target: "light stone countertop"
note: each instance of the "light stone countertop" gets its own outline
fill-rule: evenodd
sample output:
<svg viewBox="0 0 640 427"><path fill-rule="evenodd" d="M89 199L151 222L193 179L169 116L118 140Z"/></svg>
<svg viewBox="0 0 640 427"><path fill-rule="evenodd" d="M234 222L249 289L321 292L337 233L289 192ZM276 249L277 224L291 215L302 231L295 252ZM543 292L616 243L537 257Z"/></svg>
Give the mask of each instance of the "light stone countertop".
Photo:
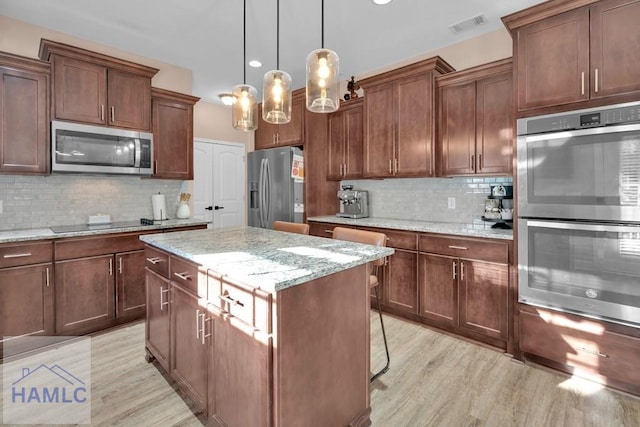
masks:
<svg viewBox="0 0 640 427"><path fill-rule="evenodd" d="M403 220L387 218L364 218L358 219L342 218L334 216L320 216L318 217L308 217L307 221L334 223L348 225L391 229L408 231L446 234L460 236L489 238L509 240L513 240L513 230L495 229L472 229L464 224L456 223L434 222L410 220Z"/></svg>
<svg viewBox="0 0 640 427"><path fill-rule="evenodd" d="M190 260L206 268L235 281L272 293L361 265L395 253L392 248L381 247L252 227L231 227L221 229L199 230L160 234L143 235L139 238L150 245Z"/></svg>
<svg viewBox="0 0 640 427"><path fill-rule="evenodd" d="M159 230L190 226L203 225L207 225L207 221L191 219L170 219L154 225L138 225L129 227L106 229L101 228L98 226L91 230L59 233L54 233L50 228L25 229L4 231L0 231L0 244L7 243L48 239L55 239L118 233Z"/></svg>

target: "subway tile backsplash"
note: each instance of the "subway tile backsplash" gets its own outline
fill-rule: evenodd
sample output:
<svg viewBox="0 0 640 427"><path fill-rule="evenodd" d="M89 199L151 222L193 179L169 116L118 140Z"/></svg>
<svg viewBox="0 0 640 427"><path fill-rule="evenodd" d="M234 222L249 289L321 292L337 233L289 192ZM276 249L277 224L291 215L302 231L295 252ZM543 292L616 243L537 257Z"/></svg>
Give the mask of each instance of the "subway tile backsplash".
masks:
<svg viewBox="0 0 640 427"><path fill-rule="evenodd" d="M479 229L490 228L494 223L481 221L484 210L485 199L490 195L490 187L497 184L512 185L513 179L509 177L455 177L453 178L415 178L407 179L399 178L379 180L345 180L341 184L354 184L354 189L365 190L369 191L369 212L371 217L393 218L398 219L461 223L471 228ZM455 209L449 209L448 205L449 196L455 198Z"/></svg>
<svg viewBox="0 0 640 427"><path fill-rule="evenodd" d="M69 225L86 223L88 216L99 213L111 215L112 221L129 221L152 217L151 195L161 193L165 195L169 217L174 219L179 200L179 192L186 192L186 181L143 179L135 177L113 177L82 175L20 176L8 175L0 175L0 199L3 203L3 211L0 215L0 231L35 228L44 228L54 225Z"/></svg>

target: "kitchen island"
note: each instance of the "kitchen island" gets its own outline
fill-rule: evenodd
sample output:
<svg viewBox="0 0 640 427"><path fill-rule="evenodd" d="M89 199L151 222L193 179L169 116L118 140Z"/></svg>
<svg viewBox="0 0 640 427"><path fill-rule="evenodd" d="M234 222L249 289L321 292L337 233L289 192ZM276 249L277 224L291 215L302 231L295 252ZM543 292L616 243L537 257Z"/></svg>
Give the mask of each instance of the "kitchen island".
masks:
<svg viewBox="0 0 640 427"><path fill-rule="evenodd" d="M198 409L207 415L213 426L370 426L369 367L369 262L393 254L392 249L249 227L234 227L217 230L202 230L140 237L147 245L147 305L146 346L149 360L153 359L176 380Z"/></svg>

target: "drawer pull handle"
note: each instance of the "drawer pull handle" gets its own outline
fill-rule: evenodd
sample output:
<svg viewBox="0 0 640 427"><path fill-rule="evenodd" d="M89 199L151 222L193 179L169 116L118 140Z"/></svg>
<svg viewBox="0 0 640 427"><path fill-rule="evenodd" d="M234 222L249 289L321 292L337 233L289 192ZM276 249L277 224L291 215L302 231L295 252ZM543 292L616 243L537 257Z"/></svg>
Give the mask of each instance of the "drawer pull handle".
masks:
<svg viewBox="0 0 640 427"><path fill-rule="evenodd" d="M196 339L199 339L200 329L200 311L198 308L196 311L196 318L195 316L196 322L196 326L195 330L196 334Z"/></svg>
<svg viewBox="0 0 640 427"><path fill-rule="evenodd" d="M156 257L152 257L154 258L146 258L147 261L155 265L160 264L158 263L162 262L162 258Z"/></svg>
<svg viewBox="0 0 640 427"><path fill-rule="evenodd" d="M461 262L460 265L461 269L460 274L460 279L463 280L464 280L464 264L465 266L464 262Z"/></svg>
<svg viewBox="0 0 640 427"><path fill-rule="evenodd" d="M199 314L200 318L201 317L202 322L201 323L201 328L200 332L201 344L204 345L206 344L205 339L211 336L211 333L207 334L206 331L206 323L210 321L212 319L210 318L206 318L206 317L205 313Z"/></svg>
<svg viewBox="0 0 640 427"><path fill-rule="evenodd" d="M185 272L186 273L181 273L175 272L174 275L181 279L186 281L190 281L192 276Z"/></svg>
<svg viewBox="0 0 640 427"><path fill-rule="evenodd" d="M458 246L453 245L449 245L448 248L453 249L464 250L468 250L468 247Z"/></svg>
<svg viewBox="0 0 640 427"><path fill-rule="evenodd" d="M50 272L48 267L44 269L46 270L45 274L45 282L47 287L50 287Z"/></svg>
<svg viewBox="0 0 640 427"><path fill-rule="evenodd" d="M457 274L457 265L456 261L454 261L452 262L453 280L456 280Z"/></svg>
<svg viewBox="0 0 640 427"><path fill-rule="evenodd" d="M579 349L581 351L590 354L596 355L603 358L608 358L610 357L606 354L602 353L597 350L595 350L589 349L583 346L580 346Z"/></svg>
<svg viewBox="0 0 640 427"><path fill-rule="evenodd" d="M244 305L241 301L233 299L227 295L220 295L219 298L224 301L232 305L238 305L242 307L244 307Z"/></svg>
<svg viewBox="0 0 640 427"><path fill-rule="evenodd" d="M6 259L13 258L28 257L32 255L31 253L19 253L15 254L6 254L2 257Z"/></svg>
<svg viewBox="0 0 640 427"><path fill-rule="evenodd" d="M327 230L324 230L325 233L333 234L333 230L325 229Z"/></svg>

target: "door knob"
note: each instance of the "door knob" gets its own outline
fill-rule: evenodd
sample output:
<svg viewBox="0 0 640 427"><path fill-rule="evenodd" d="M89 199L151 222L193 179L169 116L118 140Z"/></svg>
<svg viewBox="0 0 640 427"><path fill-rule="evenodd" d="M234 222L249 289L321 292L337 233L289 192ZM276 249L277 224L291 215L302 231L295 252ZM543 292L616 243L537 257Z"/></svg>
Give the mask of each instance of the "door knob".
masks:
<svg viewBox="0 0 640 427"><path fill-rule="evenodd" d="M209 211L213 210L213 206L209 206L204 208L206 210L211 210Z"/></svg>
<svg viewBox="0 0 640 427"><path fill-rule="evenodd" d="M217 206L217 205L213 208L216 210L224 209L224 207L222 206Z"/></svg>

